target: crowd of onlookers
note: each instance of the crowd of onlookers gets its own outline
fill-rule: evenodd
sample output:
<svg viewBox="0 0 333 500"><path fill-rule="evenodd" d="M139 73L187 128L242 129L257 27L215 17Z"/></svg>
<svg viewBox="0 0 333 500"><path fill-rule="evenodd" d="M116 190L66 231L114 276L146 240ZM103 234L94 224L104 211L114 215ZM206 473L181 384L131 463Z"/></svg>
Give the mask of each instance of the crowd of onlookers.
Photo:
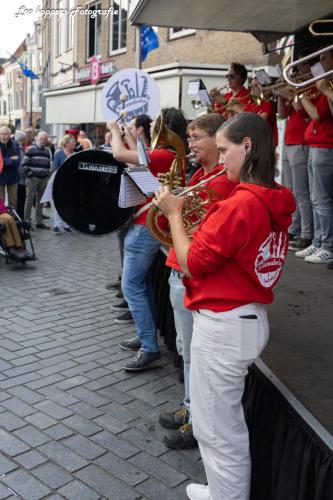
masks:
<svg viewBox="0 0 333 500"><path fill-rule="evenodd" d="M36 229L51 229L45 220L50 218L43 213L43 206L41 200L48 181L53 172L59 168L66 158L75 152L92 148L93 144L84 131L77 129L65 130L65 135L56 145L47 132L30 128L23 131L15 130L8 126L0 126L0 153L2 169L0 173L0 198L7 206L15 209L19 217L29 223L32 231ZM62 222L55 209L53 211L52 224L53 234L59 234L72 231L67 224ZM106 149L111 147L109 142L101 147ZM35 215L32 221L33 206ZM106 135L106 140L110 139ZM45 205L49 206L50 202Z"/></svg>

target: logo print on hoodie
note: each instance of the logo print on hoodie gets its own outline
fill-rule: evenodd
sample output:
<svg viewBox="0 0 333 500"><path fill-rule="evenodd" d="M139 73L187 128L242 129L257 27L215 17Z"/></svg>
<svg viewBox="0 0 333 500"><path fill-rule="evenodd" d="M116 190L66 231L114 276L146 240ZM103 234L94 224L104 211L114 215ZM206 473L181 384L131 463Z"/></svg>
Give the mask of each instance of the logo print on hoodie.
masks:
<svg viewBox="0 0 333 500"><path fill-rule="evenodd" d="M271 232L267 239L262 243L259 249L259 253L255 261L254 268L256 274L262 286L266 288L272 287L279 277L286 257L287 247L287 234L284 230L280 232Z"/></svg>

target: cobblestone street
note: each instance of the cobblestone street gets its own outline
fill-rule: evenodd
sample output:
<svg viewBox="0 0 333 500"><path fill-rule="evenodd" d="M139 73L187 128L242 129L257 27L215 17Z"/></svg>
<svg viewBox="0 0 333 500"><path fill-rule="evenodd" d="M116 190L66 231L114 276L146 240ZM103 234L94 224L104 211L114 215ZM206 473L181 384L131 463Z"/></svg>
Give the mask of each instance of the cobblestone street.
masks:
<svg viewBox="0 0 333 500"><path fill-rule="evenodd" d="M105 285L118 276L120 259L115 236L95 238L79 234L54 235L49 231L32 232L38 260L24 266L6 266L4 258L0 259L1 291L0 400L0 498L22 498L26 500L53 499L97 500L102 499L132 500L137 499L167 500L186 498L185 487L190 481L200 482L205 480L198 450L176 451L167 450L163 442L164 431L157 421L160 411L178 408L183 394L183 387L178 381L178 374L172 363L172 355L162 346L163 366L140 374L127 374L122 368L125 359L134 355L118 347L119 340L133 337L134 327L114 324L114 319L119 313L110 310L113 293L106 290Z"/></svg>

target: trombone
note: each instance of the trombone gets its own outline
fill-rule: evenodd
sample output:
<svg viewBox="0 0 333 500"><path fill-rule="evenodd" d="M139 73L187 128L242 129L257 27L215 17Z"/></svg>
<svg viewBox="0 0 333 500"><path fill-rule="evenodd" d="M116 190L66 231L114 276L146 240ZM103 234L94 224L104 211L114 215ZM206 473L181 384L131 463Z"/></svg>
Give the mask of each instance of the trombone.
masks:
<svg viewBox="0 0 333 500"><path fill-rule="evenodd" d="M328 78L333 76L333 69L327 71L317 76L310 78L298 82L293 79L289 76L289 72L294 70L297 65L301 63L309 60L321 55L327 51L333 51L333 45L329 45L331 46L326 47L315 52L309 55L299 59L289 64L284 68L283 72L283 76L286 81L289 85L298 89L303 89L308 88L319 80Z"/></svg>
<svg viewBox="0 0 333 500"><path fill-rule="evenodd" d="M333 29L333 19L324 19L322 20L316 20L311 23L308 28L310 32L313 36L332 36L333 34L333 30L329 32L319 32L314 29L314 26L317 25L322 25L331 23Z"/></svg>

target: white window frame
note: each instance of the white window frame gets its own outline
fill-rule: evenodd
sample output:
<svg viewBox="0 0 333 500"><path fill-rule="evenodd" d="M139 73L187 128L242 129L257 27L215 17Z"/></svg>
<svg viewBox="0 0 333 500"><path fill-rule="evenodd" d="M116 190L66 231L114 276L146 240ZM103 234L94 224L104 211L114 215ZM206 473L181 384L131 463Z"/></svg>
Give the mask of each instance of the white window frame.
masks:
<svg viewBox="0 0 333 500"><path fill-rule="evenodd" d="M183 28L181 31L173 32L174 28L169 28L169 40L174 40L180 38L181 38L192 35L196 33L196 29L193 29Z"/></svg>
<svg viewBox="0 0 333 500"><path fill-rule="evenodd" d="M120 48L112 50L113 34L113 24L114 14L111 14L110 19L110 27L109 31L110 35L109 42L109 55L117 55L122 54L127 52L127 41L128 43L127 34L127 29L128 23L126 23L126 43L125 47ZM118 47L120 44L122 32L121 30L122 24L122 3L125 1L127 4L127 13L128 15L129 7L129 1L127 0L118 0L119 6L119 24L118 43ZM113 7L114 1L115 0L111 0L110 7Z"/></svg>

